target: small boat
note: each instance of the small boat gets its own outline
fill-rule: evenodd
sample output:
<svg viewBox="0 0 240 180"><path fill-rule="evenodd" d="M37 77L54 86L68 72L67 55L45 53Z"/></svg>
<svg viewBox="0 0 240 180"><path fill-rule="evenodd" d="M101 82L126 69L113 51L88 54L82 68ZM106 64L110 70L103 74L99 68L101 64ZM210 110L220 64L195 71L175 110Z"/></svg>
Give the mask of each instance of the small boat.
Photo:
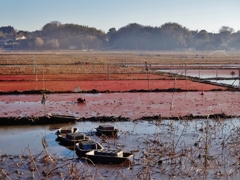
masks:
<svg viewBox="0 0 240 180"><path fill-rule="evenodd" d="M53 114L49 113L51 114L47 114L47 116L52 122L53 123L63 123L76 122L79 118L74 116L66 115L57 114Z"/></svg>
<svg viewBox="0 0 240 180"><path fill-rule="evenodd" d="M104 149L102 145L91 140L82 140L84 141L80 141L78 144L77 142L75 148L76 154L80 157L85 156L86 153L91 151L92 150L100 150Z"/></svg>
<svg viewBox="0 0 240 180"><path fill-rule="evenodd" d="M86 103L86 99L82 97L81 97L77 99L77 102L80 103Z"/></svg>
<svg viewBox="0 0 240 180"><path fill-rule="evenodd" d="M133 158L133 154L128 152L124 152L121 150L114 150L104 149L102 150L93 150L89 152L86 153L86 158L90 160L95 163L104 164L127 164L131 163L131 159Z"/></svg>
<svg viewBox="0 0 240 180"><path fill-rule="evenodd" d="M62 134L58 135L58 138L57 138L60 143L65 146L73 146L77 143L84 140L91 140L91 138L82 133L78 132L74 132L76 133L72 133Z"/></svg>
<svg viewBox="0 0 240 180"><path fill-rule="evenodd" d="M61 127L63 128L59 128L56 132L55 134L57 135L70 133L74 133L78 132L79 129L76 127Z"/></svg>
<svg viewBox="0 0 240 180"><path fill-rule="evenodd" d="M96 128L96 135L101 136L103 135L108 136L117 137L119 131L120 130L113 127L115 126L107 125L98 125L100 126Z"/></svg>

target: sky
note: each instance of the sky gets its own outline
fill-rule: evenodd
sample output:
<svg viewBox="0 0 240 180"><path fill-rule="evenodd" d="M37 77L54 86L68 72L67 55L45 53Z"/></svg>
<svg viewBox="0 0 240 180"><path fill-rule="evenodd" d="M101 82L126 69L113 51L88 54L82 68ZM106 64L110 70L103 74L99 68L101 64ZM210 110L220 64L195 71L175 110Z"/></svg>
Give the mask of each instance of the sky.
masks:
<svg viewBox="0 0 240 180"><path fill-rule="evenodd" d="M64 24L69 23L93 27L107 33L109 29L114 27L116 30L131 23L137 23L145 26L158 27L168 22L172 22L177 23L191 30L204 30L217 34L222 26L227 26L234 29L236 31L240 30L240 0L147 0L76 0L0 0L0 27L5 26L12 26L17 30L31 31L40 30L46 24L53 21L58 21Z"/></svg>

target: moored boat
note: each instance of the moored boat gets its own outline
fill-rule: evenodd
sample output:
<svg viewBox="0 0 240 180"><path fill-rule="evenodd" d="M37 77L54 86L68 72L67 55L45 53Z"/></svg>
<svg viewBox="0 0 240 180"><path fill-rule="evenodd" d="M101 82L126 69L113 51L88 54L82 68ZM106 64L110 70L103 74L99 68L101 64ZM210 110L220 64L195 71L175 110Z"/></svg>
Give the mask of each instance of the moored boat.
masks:
<svg viewBox="0 0 240 180"><path fill-rule="evenodd" d="M104 164L127 164L131 163L131 159L133 158L133 154L128 152L124 152L121 150L117 150L104 149L100 150L93 150L86 153L86 158L90 160L95 163Z"/></svg>
<svg viewBox="0 0 240 180"><path fill-rule="evenodd" d="M51 114L47 114L47 116L52 122L53 123L69 123L73 122L72 123L76 122L79 118L74 116L66 115L57 114L53 114L49 113Z"/></svg>
<svg viewBox="0 0 240 180"><path fill-rule="evenodd" d="M76 127L61 127L63 128L59 128L56 132L55 134L57 135L71 133L75 133L79 131L80 130Z"/></svg>
<svg viewBox="0 0 240 180"><path fill-rule="evenodd" d="M62 134L58 135L58 139L62 145L69 146L73 146L77 143L84 140L91 140L91 138L82 133L78 132L74 133L72 133Z"/></svg>
<svg viewBox="0 0 240 180"><path fill-rule="evenodd" d="M86 153L91 151L92 150L100 150L104 149L102 145L98 143L91 140L82 140L84 141L80 141L78 144L77 142L75 148L76 154L80 157L85 156Z"/></svg>
<svg viewBox="0 0 240 180"><path fill-rule="evenodd" d="M96 128L96 135L100 136L102 135L116 137L118 136L119 129L115 128L113 127L115 126L107 125L98 125L100 126Z"/></svg>

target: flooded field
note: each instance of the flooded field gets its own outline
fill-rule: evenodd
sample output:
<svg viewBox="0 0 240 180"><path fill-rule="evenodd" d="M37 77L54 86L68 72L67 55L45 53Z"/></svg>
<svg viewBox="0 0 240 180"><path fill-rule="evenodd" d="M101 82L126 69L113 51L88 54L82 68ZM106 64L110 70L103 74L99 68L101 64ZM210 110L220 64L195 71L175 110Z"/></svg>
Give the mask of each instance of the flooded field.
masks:
<svg viewBox="0 0 240 180"><path fill-rule="evenodd" d="M100 173L99 176L105 179L120 179L124 178L143 179L150 176L153 179L163 178L178 179L238 179L240 171L239 168L239 136L240 132L239 125L239 119L219 119L215 120L207 119L202 119L192 121L178 120L180 121L167 120L149 121L141 120L133 122L117 122L111 124L120 129L118 138L114 139L113 138L103 139L94 135L90 136L94 140L101 143L105 148L116 149L120 148L125 151L134 152L134 157L130 168L113 165L92 166L83 161L79 161L74 151L74 147L65 147L58 144L55 133L57 128L65 126L78 127L80 132L84 132L88 133L95 130L97 126L104 123L80 122L72 125L60 124L41 126L0 127L0 143L2 159L0 165L4 169L4 157L22 154L29 155L29 148L33 154L40 154L44 150L42 140L44 137L47 145L47 151L51 154L65 160L63 162L71 162L80 167L95 170ZM59 171L57 167L51 176L56 178L60 176L56 173ZM12 173L8 175L12 178ZM94 177L96 174L90 174ZM18 168L20 172L22 168ZM33 176L30 172L29 176ZM37 171L34 175L37 176Z"/></svg>
<svg viewBox="0 0 240 180"><path fill-rule="evenodd" d="M49 113L58 114L62 114L88 118L102 116L127 117L132 120L141 118L145 116L178 117L189 115L206 117L209 114L221 114L223 113L227 115L238 116L240 115L240 108L239 104L240 100L240 92L236 91L212 91L204 92L203 96L197 90L196 92L155 92L147 93L149 92L137 93L101 93L91 94L87 93L75 94L72 93L68 94L64 93L60 94L49 94L47 99L45 105L41 104L42 95L6 95L0 96L0 112L2 117L19 117L32 116L34 117L43 116ZM87 104L78 104L76 101L79 96L84 96L87 100Z"/></svg>
<svg viewBox="0 0 240 180"><path fill-rule="evenodd" d="M208 78L214 78L218 77L227 78L237 78L239 75L237 70L228 70L230 69L224 70L217 70L219 69L212 70L214 69L208 70L205 69L201 70L202 69L194 70L186 70L186 73L185 70L180 70L180 69L178 70L162 70L159 72L167 72L176 74L189 76L194 77L205 79ZM232 71L236 73L232 74L231 73Z"/></svg>
<svg viewBox="0 0 240 180"><path fill-rule="evenodd" d="M210 83L211 82L222 84L231 85L237 87L239 86L239 72L236 68L238 67L234 66L236 67L232 69L212 69L208 70L204 69L190 70L191 69L186 70L182 69L174 70L162 70L157 72L164 72L176 74L190 77L194 77L206 80L209 79Z"/></svg>

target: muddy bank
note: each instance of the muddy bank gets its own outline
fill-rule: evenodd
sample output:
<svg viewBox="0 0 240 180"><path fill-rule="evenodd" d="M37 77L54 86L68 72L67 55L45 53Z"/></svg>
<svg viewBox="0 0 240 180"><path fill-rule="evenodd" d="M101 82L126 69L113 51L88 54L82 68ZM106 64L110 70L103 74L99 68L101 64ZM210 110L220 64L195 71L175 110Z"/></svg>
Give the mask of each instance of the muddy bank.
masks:
<svg viewBox="0 0 240 180"><path fill-rule="evenodd" d="M195 92L200 90L186 90L179 88L170 88L168 89L153 89L149 90L141 89L135 89L124 91L114 91L106 90L102 91L94 89L87 91L81 91L77 92L77 93L117 93L134 92ZM16 90L12 91L4 92L0 91L0 95L9 95L14 94L12 95L23 94L41 94L45 93L45 94L70 93L76 93L76 92L72 91L59 91L41 90L31 90L21 91ZM207 90L208 91L238 91L238 89L231 86L229 86L228 89L221 89L223 88Z"/></svg>
<svg viewBox="0 0 240 180"><path fill-rule="evenodd" d="M150 116L144 116L140 118L136 119L131 119L127 117L120 117L122 116L117 117L111 116L91 117L87 118L83 117L84 118L71 119L65 120L67 119L55 118L50 118L46 116L38 117L0 117L0 126L19 125L36 125L55 124L68 123L70 124L78 122L82 122L86 121L93 122L116 122L127 121L131 121L135 122L139 120L144 120L151 121L155 120L159 121L168 119L171 120L184 120L205 119L211 119L215 120L231 118L236 118L239 116L227 115L223 113L222 114L218 114L200 115L195 116L191 114L184 116L172 117L174 116L168 117L164 117L160 115Z"/></svg>
<svg viewBox="0 0 240 180"><path fill-rule="evenodd" d="M130 121L130 119L126 117L113 117L115 116L107 117L104 116L100 117L81 118L71 119L54 118L50 118L47 116L36 117L30 116L32 117L0 117L0 124L1 126L18 125L36 125L55 124L68 123L70 124L83 121L98 122L113 122L126 121Z"/></svg>
<svg viewBox="0 0 240 180"><path fill-rule="evenodd" d="M31 116L28 116L24 117L0 117L0 125L38 125L49 124L66 123L73 123L77 121L74 119L65 119L57 118L59 119L54 118L50 118L47 116L35 117Z"/></svg>

